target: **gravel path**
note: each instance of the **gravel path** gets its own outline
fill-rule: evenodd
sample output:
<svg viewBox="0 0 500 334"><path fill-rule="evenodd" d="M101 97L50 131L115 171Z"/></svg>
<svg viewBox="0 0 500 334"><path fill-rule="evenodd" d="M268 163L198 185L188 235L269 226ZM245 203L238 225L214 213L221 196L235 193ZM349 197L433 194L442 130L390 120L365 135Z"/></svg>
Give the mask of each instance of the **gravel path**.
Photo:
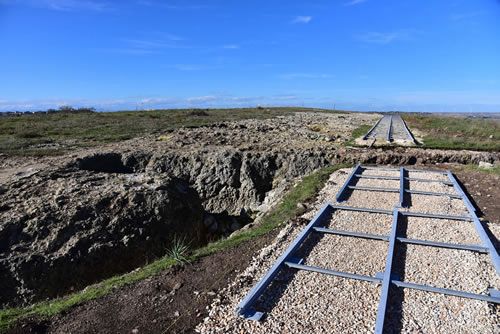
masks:
<svg viewBox="0 0 500 334"><path fill-rule="evenodd" d="M304 228L304 224L293 223L284 227L272 244L261 251L248 268L215 299L209 311L209 316L197 327L197 331L203 333L372 333L374 328L381 287L376 284L315 273L284 269L255 305L255 309L267 313L263 321L255 322L239 318L234 315L238 304ZM500 333L499 317L500 307L484 302L392 287L390 291L389 311L386 322L387 332L420 333ZM489 287L500 289L500 281L487 255L463 251L412 245L397 245L393 269L404 281L477 293L486 294ZM388 242L330 235L311 234L295 255L304 258L304 264L372 276L384 270ZM467 244L480 244L472 223L409 217L401 220L399 233L411 238ZM376 234L390 234L392 216L388 215L342 211L335 211L323 224L329 228ZM460 201L445 197L412 195L410 211L458 215L466 211ZM367 207L392 210L399 199L399 194L354 191L345 204L360 207ZM335 197L351 170L347 169L333 174L304 218L310 220L327 201L334 202ZM420 190L455 193L453 188L439 183L428 183L415 185L410 181L410 187L415 186ZM394 187L393 181L369 180L364 179L362 185L371 186ZM441 175L426 173L411 173L410 177L445 179ZM364 174L399 176L398 172L367 170ZM495 225L489 225L494 235L500 235L500 228Z"/></svg>

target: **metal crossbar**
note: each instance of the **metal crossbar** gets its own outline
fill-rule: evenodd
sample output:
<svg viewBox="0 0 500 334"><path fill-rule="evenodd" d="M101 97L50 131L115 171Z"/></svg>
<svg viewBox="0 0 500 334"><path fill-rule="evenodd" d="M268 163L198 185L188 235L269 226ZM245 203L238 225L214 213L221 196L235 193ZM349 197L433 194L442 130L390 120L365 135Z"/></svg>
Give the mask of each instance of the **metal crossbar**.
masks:
<svg viewBox="0 0 500 334"><path fill-rule="evenodd" d="M476 215L474 207L452 174L448 170L446 174L459 195L453 195L462 199L468 210L469 216L456 216L399 211L404 203L404 193L410 193L406 188L405 181L410 181L406 176L408 169L400 168L400 187L398 191L400 195L400 204L393 211L326 204L295 240L292 244L238 306L237 315L249 319L260 320L264 314L250 309L280 271L285 267L341 277L366 281L382 285L375 327L375 333L383 333L389 295L390 287L407 288L478 300L500 304L500 292L490 289L490 296L400 281L394 274L392 270L393 260L396 252L395 247L397 243L412 244L424 246L448 248L488 254L499 276L500 276L500 259L497 252ZM293 256L296 251L305 240L311 232L325 233L348 237L371 239L389 242L385 268L384 272L374 277L310 266L302 264L302 259L298 259ZM482 242L482 245L465 245L407 238L397 235L398 223L401 216L407 216L453 220L473 222L475 228ZM335 210L340 210L392 215L393 218L390 235L379 235L348 231L330 229L318 226L327 213ZM366 190L351 185L354 177L358 177L362 167L357 165L337 195L337 200L346 198L345 189L360 190ZM367 168L362 169L374 169L373 167Z"/></svg>

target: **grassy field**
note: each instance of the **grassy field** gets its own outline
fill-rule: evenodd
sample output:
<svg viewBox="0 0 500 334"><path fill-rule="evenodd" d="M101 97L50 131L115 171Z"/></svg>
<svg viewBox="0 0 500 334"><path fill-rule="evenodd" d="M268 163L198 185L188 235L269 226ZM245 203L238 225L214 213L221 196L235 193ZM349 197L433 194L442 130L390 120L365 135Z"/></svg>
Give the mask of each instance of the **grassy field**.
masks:
<svg viewBox="0 0 500 334"><path fill-rule="evenodd" d="M321 110L306 108L283 108L204 109L200 110L195 109L171 110L135 111L101 112L76 114L27 115L16 117L9 117L1 118L0 125L0 152L15 155L42 155L59 154L71 147L86 147L133 138L138 136L157 133L182 127L197 127L223 121L231 121L247 119L266 119L295 112L308 111L338 113L346 113L343 111Z"/></svg>
<svg viewBox="0 0 500 334"><path fill-rule="evenodd" d="M409 115L403 117L410 129L416 129L425 134L422 139L424 147L451 149L495 150L500 150L500 122L494 121L445 117L438 117Z"/></svg>
<svg viewBox="0 0 500 334"><path fill-rule="evenodd" d="M265 234L283 225L291 218L302 213L296 204L314 198L320 189L322 189L330 174L341 168L351 167L348 165L336 165L321 170L303 178L302 182L290 190L281 203L263 217L262 222L249 230L243 231L230 238L211 243L204 247L196 250L185 257L188 262L192 262L226 248L234 247L243 242ZM0 311L0 332L4 332L14 323L23 317L34 316L45 318L52 316L79 304L104 296L121 287L156 274L179 262L171 257L165 257L130 273L116 276L94 285L89 286L82 291L57 299L41 302L25 308L4 309Z"/></svg>

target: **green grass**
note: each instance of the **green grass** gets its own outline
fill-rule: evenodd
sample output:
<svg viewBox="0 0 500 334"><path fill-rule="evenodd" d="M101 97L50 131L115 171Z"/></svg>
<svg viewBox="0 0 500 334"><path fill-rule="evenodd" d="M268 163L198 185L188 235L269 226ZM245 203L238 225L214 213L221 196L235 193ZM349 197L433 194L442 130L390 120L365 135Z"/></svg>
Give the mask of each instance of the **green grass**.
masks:
<svg viewBox="0 0 500 334"><path fill-rule="evenodd" d="M296 108L280 107L274 108L206 109L202 110L184 109L141 111L98 112L92 113L70 114L28 115L16 117L3 117L0 123L0 153L15 155L49 155L61 153L72 147L86 147L97 146L101 144L120 141L144 135L159 133L183 127L197 127L223 121L234 121L246 119L267 119L296 112L313 111L309 108ZM322 110L316 112L346 113L342 111Z"/></svg>
<svg viewBox="0 0 500 334"><path fill-rule="evenodd" d="M464 169L465 169L482 172L488 174L493 174L500 175L500 165L496 164L494 165L493 169L489 170L485 169L479 167L479 165L470 164L462 167Z"/></svg>
<svg viewBox="0 0 500 334"><path fill-rule="evenodd" d="M4 309L0 311L0 332L4 332L13 324L20 319L29 316L35 316L43 318L50 317L74 306L106 295L124 286L156 274L177 263L177 260L169 257L164 257L133 272L113 277L96 284L89 286L82 291L49 301L41 302L25 308ZM349 167L351 165L336 165L321 170L303 178L302 182L290 190L280 204L264 216L260 224L250 229L237 234L232 237L215 242L194 251L186 257L187 261L191 262L214 253L220 250L236 246L242 242L261 236L283 225L291 218L300 213L297 203L306 201L315 197L318 192L324 185L330 174L341 168Z"/></svg>
<svg viewBox="0 0 500 334"><path fill-rule="evenodd" d="M349 145L354 145L356 139L363 136L370 130L373 125L361 125L361 126L357 128L352 132L350 140L345 144Z"/></svg>
<svg viewBox="0 0 500 334"><path fill-rule="evenodd" d="M403 117L410 129L417 129L426 134L422 137L423 147L450 149L496 150L500 150L500 122L493 121L444 117L418 116L411 115ZM488 138L493 135L493 138Z"/></svg>

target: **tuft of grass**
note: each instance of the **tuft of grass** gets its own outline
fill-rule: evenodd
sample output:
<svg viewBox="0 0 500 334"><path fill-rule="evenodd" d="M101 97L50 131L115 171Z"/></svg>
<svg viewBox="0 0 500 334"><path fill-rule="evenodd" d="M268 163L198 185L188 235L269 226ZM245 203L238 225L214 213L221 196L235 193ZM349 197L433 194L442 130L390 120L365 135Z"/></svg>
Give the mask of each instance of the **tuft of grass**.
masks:
<svg viewBox="0 0 500 334"><path fill-rule="evenodd" d="M186 238L175 235L172 242L171 246L167 251L167 256L179 263L187 263L189 262L187 257L186 257L189 252L190 247L190 243L186 241Z"/></svg>
<svg viewBox="0 0 500 334"><path fill-rule="evenodd" d="M500 150L500 122L483 120L446 117L440 117L407 115L403 117L409 127L419 130L425 134L423 138L423 147L447 149L461 149L484 150Z"/></svg>
<svg viewBox="0 0 500 334"><path fill-rule="evenodd" d="M0 311L0 332L5 332L13 324L23 318L30 316L45 318L55 315L72 307L100 297L105 296L122 287L142 279L150 277L179 262L178 260L168 255L132 272L110 278L99 283L89 286L83 290L66 296L48 301L37 303L29 307L5 309ZM192 262L226 248L234 247L243 242L265 234L283 225L291 218L300 213L300 208L297 208L297 203L313 199L321 188L322 189L330 174L341 168L352 167L346 164L327 167L303 178L302 182L288 192L281 203L264 216L260 224L248 230L239 233L230 238L223 239L196 250L189 256L182 252L176 252L183 256L188 262ZM177 249L182 250L183 246Z"/></svg>
<svg viewBox="0 0 500 334"><path fill-rule="evenodd" d="M372 125L361 125L352 132L350 140L345 144L350 145L354 145L356 139L363 136L371 129Z"/></svg>
<svg viewBox="0 0 500 334"><path fill-rule="evenodd" d="M500 175L500 165L496 164L494 165L493 169L487 170L489 169L480 168L479 165L471 164L461 167L464 169L465 169L482 172L488 174L493 174Z"/></svg>

